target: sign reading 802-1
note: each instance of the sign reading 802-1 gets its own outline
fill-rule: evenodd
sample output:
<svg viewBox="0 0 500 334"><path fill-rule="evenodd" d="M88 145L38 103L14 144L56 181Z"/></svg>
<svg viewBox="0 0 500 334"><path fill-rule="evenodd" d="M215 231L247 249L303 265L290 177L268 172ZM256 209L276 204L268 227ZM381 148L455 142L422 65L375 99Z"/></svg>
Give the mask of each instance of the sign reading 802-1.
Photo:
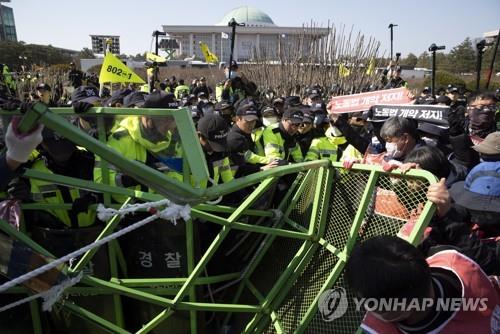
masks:
<svg viewBox="0 0 500 334"><path fill-rule="evenodd" d="M127 78L130 79L132 78L132 73L128 73L124 71L123 70L111 65L109 65L106 70L108 72L110 72L117 75L125 77L129 77Z"/></svg>

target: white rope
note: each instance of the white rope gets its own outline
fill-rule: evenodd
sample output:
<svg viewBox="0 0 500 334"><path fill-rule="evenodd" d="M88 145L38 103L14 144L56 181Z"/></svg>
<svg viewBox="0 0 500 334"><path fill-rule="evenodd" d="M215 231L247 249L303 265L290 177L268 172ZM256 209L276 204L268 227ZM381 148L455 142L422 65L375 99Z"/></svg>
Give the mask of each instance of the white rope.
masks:
<svg viewBox="0 0 500 334"><path fill-rule="evenodd" d="M30 272L24 274L14 279L7 282L0 286L0 293L26 281L69 261L73 258L81 255L94 248L100 247L108 242L117 238L159 218L170 220L175 224L176 219L181 218L185 220L190 220L190 206L188 205L181 206L181 205L174 204L167 200L162 200L157 202L146 203L150 209L151 208L157 206L168 205L165 209L156 212L152 215L119 231L109 235L101 239L75 251L70 253L63 257L46 264ZM98 210L108 211L102 205L99 205ZM114 210L116 212L120 215L122 210ZM140 204L135 208L139 209L144 204Z"/></svg>
<svg viewBox="0 0 500 334"><path fill-rule="evenodd" d="M76 284L80 281L83 276L83 272L80 272L78 275L72 278L64 280L61 284L51 287L49 290L30 296L7 305L0 308L0 313L23 304L30 302L39 298L43 298L44 300L42 307L42 311L51 311L52 307L59 299L62 293L68 288Z"/></svg>
<svg viewBox="0 0 500 334"><path fill-rule="evenodd" d="M223 197L224 196L220 196L216 199L211 201L207 201L204 203L211 205L217 205L222 201ZM208 180L212 185L216 185L215 180L213 178L209 177L208 176Z"/></svg>

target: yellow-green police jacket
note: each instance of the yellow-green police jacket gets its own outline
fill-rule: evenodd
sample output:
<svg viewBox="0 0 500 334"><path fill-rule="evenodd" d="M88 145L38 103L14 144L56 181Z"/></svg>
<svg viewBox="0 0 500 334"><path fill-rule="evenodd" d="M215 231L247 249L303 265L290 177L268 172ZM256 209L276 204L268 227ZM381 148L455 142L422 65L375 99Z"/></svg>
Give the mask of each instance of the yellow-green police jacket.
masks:
<svg viewBox="0 0 500 334"><path fill-rule="evenodd" d="M265 156L271 159L276 159L289 160L290 155L295 162L302 162L303 158L300 147L296 141L294 144L294 146L287 149L285 147L285 140L283 137L281 130L279 126L282 123L278 122L280 123L273 124L266 128L263 133L263 137Z"/></svg>

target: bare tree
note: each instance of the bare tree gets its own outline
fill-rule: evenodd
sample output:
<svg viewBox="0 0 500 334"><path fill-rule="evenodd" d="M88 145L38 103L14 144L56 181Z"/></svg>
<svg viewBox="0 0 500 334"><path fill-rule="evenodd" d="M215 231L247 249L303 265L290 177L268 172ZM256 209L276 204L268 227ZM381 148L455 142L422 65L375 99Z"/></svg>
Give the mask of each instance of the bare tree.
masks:
<svg viewBox="0 0 500 334"><path fill-rule="evenodd" d="M308 24L304 24L298 33L287 36L278 36L277 50L265 44L254 50L252 61L244 67L247 78L255 82L262 92L272 91L281 96L294 95L304 95L306 88L316 85L320 86L328 96L361 92L365 88L372 84L376 84L378 80L375 69L380 43L371 37L367 38L362 34L353 32L353 27L348 31L343 24L339 27L328 23L326 35L317 24L312 21ZM374 71L368 71L369 66Z"/></svg>

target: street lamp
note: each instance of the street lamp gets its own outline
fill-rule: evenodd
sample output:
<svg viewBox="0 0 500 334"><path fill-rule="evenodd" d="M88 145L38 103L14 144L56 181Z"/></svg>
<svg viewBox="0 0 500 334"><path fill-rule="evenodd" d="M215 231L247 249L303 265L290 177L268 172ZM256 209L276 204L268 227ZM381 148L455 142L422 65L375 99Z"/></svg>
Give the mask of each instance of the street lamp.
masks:
<svg viewBox="0 0 500 334"><path fill-rule="evenodd" d="M435 76L436 58L436 51L439 50L444 50L445 48L445 46L438 46L434 43L429 46L428 51L432 52L432 72L431 89L431 93L434 97L435 89Z"/></svg>
<svg viewBox="0 0 500 334"><path fill-rule="evenodd" d="M483 39L476 44L477 52L476 73L476 91L479 91L480 80L482 63L483 55L486 47L492 45L492 43L488 43Z"/></svg>
<svg viewBox="0 0 500 334"><path fill-rule="evenodd" d="M396 24L390 23L388 27L390 30L390 50L391 62L393 59L393 29L395 26L399 26Z"/></svg>

